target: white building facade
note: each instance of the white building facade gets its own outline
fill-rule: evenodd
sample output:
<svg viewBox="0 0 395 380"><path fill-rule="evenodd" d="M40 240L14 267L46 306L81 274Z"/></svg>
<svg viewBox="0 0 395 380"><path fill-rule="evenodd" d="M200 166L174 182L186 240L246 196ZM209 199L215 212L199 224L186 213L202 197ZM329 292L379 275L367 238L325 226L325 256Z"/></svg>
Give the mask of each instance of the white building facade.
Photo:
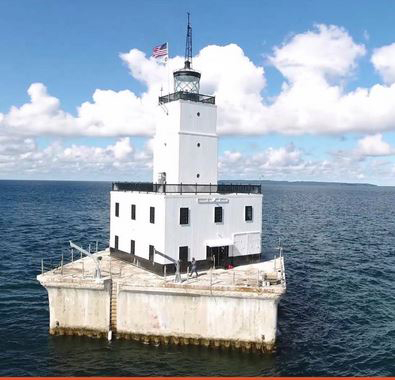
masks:
<svg viewBox="0 0 395 380"><path fill-rule="evenodd" d="M217 172L218 138L216 130L217 110L214 97L199 94L200 73L191 69L191 62L187 58L184 68L174 73L175 92L159 98L157 113L156 133L154 138L153 183L114 183L111 193L110 240L111 255L126 260L159 274L175 272L175 261L180 260L181 270L185 271L190 261L195 257L198 269L232 266L259 261L261 249L262 213L262 198L260 185L226 184L218 184Z"/></svg>

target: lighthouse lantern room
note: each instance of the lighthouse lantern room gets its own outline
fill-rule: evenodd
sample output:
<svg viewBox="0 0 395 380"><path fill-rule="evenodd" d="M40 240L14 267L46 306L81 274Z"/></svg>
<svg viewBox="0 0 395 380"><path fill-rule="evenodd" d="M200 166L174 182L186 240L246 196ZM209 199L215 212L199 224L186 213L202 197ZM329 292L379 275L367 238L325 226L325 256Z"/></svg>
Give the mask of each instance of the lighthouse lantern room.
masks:
<svg viewBox="0 0 395 380"><path fill-rule="evenodd" d="M174 261L180 261L181 270L185 272L189 262L194 258L197 262L198 269L206 269L213 266L220 267L256 262L260 259L262 219L262 197L260 185L230 184L218 183L217 172L218 138L216 130L217 112L214 96L200 94L200 82L201 74L192 68L192 29L188 19L184 67L174 72L174 93L159 97L159 103L156 114L156 132L154 138L153 165L153 182L141 182L113 183L111 192L110 223L110 247L111 255L134 264L161 275L175 271Z"/></svg>

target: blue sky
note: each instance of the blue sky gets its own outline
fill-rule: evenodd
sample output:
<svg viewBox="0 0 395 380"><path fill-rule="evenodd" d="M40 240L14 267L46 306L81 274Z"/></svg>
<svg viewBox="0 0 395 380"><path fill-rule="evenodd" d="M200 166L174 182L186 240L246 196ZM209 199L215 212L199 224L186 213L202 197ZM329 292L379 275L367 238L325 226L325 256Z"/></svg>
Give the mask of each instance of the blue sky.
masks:
<svg viewBox="0 0 395 380"><path fill-rule="evenodd" d="M151 124L127 128L134 123L133 113L127 113L121 120L126 125L113 127L111 112L124 112L120 106L112 111L110 105L120 100L119 92L126 90L123 107L127 108L132 97L153 96L156 87L152 80L160 68L154 68L143 78L136 77L139 66L148 68L152 47L167 41L175 64L184 51L187 10L192 16L194 54L201 56L195 60L195 67L210 79L210 67L204 63L214 59L228 69L221 82L207 80L203 88L214 89L219 106L220 160L220 178L252 178L362 182L395 185L395 118L389 110L390 106L383 110L376 104L390 102L395 64L391 65L395 40L393 21L395 3L386 1L90 1L0 0L0 178L133 180L150 179L150 150ZM220 89L235 81L227 90L238 92L243 102L251 94L262 97L260 103L246 102L239 113L226 120L227 111L235 112L237 97L226 99ZM377 85L386 87L378 100L366 99L348 105L346 97L360 88L368 90ZM26 90L34 83L42 85L34 90L46 105L47 96L59 103L48 109L35 104L34 112L21 108L32 101ZM86 120L86 114L81 123L78 107L87 102L94 104L93 112L106 115L98 121L100 128L94 129ZM312 109L306 104L295 105L294 99L309 97L323 100ZM92 97L96 90L111 90L98 106ZM286 113L291 111L307 121L294 128L296 121ZM331 116L344 111L344 116L332 119L334 127L321 110L327 110ZM340 89L341 93L336 102L327 94ZM364 117L353 119L358 110L367 111ZM138 101L129 106L139 115L144 112L137 109ZM248 118L257 121L252 125L243 125ZM302 91L302 77L306 82L306 95ZM74 124L79 124L71 133L65 130ZM11 106L20 112L11 114ZM145 53L144 60L137 52ZM253 85L262 79L261 86Z"/></svg>

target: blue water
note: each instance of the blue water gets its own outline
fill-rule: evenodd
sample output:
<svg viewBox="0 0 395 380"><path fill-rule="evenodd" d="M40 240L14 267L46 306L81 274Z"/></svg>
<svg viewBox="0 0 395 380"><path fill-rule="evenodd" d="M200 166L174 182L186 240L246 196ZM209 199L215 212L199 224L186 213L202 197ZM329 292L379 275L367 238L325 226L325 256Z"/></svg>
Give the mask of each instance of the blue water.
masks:
<svg viewBox="0 0 395 380"><path fill-rule="evenodd" d="M105 247L109 232L109 183L76 182L0 181L0 376L25 376L164 375L272 375L277 376L296 375L305 376L322 375L395 376L395 188L365 186L280 184L264 184L263 242L266 256L270 256L270 249L276 246L277 238L282 235L285 251L288 291L280 304L278 348L274 354L256 355L194 347L154 347L128 341L108 341L77 337L54 337L48 335L48 304L46 292L35 279L40 270L40 259L45 257L47 264L51 260L53 265L59 262L62 252L67 253L67 241L71 239L86 245L98 238L101 249Z"/></svg>

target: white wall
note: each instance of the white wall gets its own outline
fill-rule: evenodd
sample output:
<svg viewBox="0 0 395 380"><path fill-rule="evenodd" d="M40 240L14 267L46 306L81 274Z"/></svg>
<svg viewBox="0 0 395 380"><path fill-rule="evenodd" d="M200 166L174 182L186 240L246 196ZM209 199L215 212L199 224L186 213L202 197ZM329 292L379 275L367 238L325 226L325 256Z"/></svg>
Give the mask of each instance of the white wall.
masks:
<svg viewBox="0 0 395 380"><path fill-rule="evenodd" d="M170 194L111 191L110 246L115 247L115 234L119 237L119 249L125 252L130 253L130 239L135 240L135 255L149 259L149 245L154 245L155 249L177 260L180 246L189 246L189 261L193 256L197 260L206 260L206 240L227 239L237 242L235 246L229 248L229 256L257 254L261 252L262 208L262 194L230 194L226 195L212 194ZM179 220L180 207L187 207L189 211L189 225L180 225ZM214 223L214 210L215 206L221 206L223 210L223 223ZM245 221L245 206L253 206L253 221ZM150 206L155 206L155 224L149 223L149 212ZM136 204L136 220L131 220L131 207L132 203ZM162 264L171 262L156 254L155 262ZM119 202L120 212L119 217L115 217L115 202Z"/></svg>
<svg viewBox="0 0 395 380"><path fill-rule="evenodd" d="M149 260L149 245L152 245L161 252L165 250L165 245L164 241L165 237L165 195L158 193L146 193L132 192L112 191L110 199L111 204L110 209L111 216L110 219L110 247L115 247L115 235L119 236L119 249L130 254L130 239L135 240L135 255ZM149 220L151 206L155 207L155 223L151 224ZM131 220L131 204L136 204L136 220ZM119 217L115 217L115 203L119 201ZM155 262L162 263L164 259L160 256L156 255Z"/></svg>
<svg viewBox="0 0 395 380"><path fill-rule="evenodd" d="M124 289L122 287L118 297L118 311L117 328L119 333L133 333L149 335L170 336L256 342L261 342L269 345L273 345L276 337L277 319L277 309L278 297L264 298L250 297L246 294L241 297L231 297L224 295L220 296L205 294L190 294L185 294L173 292L146 290L144 292Z"/></svg>
<svg viewBox="0 0 395 380"><path fill-rule="evenodd" d="M180 131L185 132L193 132L198 133L215 135L217 133L216 129L217 115L217 109L216 105L205 103L180 100ZM199 112L199 116L197 115Z"/></svg>
<svg viewBox="0 0 395 380"><path fill-rule="evenodd" d="M109 330L110 314L110 281L104 281L98 284L96 281L89 285L89 280L85 280L75 284L49 283L41 283L48 290L50 318L50 329L55 329L58 327L66 329L80 329L95 330L105 332Z"/></svg>
<svg viewBox="0 0 395 380"><path fill-rule="evenodd" d="M179 151L180 164L179 169L179 183L192 184L196 183L201 184L217 184L217 150L218 140L217 136L190 134L186 132L179 135L180 146Z"/></svg>
<svg viewBox="0 0 395 380"><path fill-rule="evenodd" d="M197 338L212 340L221 340L263 343L270 349L275 342L277 325L277 307L281 294L269 293L258 293L223 291L199 289L132 287L125 283L120 283L117 301L117 333L121 333L174 337ZM99 283L87 279L69 282L61 282L53 277L45 282L45 277L38 280L49 292L50 330L55 333L57 327L69 333L82 334L91 331L105 333L109 330L110 320L110 280L105 280Z"/></svg>
<svg viewBox="0 0 395 380"><path fill-rule="evenodd" d="M179 136L178 134L180 126L180 102L171 102L166 105L167 114L162 107L158 106L156 112L156 132L153 141L153 182L157 183L159 173L166 172L166 177L167 183L178 183L179 173Z"/></svg>
<svg viewBox="0 0 395 380"><path fill-rule="evenodd" d="M156 133L154 139L153 182L157 182L158 173L165 172L167 183L198 183L202 184L217 183L217 139L216 128L217 110L215 105L180 100L165 104L167 114L162 107L158 107L156 122Z"/></svg>
<svg viewBox="0 0 395 380"><path fill-rule="evenodd" d="M186 194L182 195L176 194L166 196L166 232L165 249L168 255L177 258L180 246L189 246L189 260L193 257L197 260L201 260L206 259L206 240L227 239L234 240L234 234L253 233L254 237L249 240L254 240L255 244L251 244L248 249L241 252L237 251L237 255L257 254L261 252L262 210L262 194L230 194L226 195L212 194ZM180 207L189 207L189 225L179 225L179 211ZM214 223L214 209L217 205L223 207L223 223ZM253 206L253 222L245 221L245 206ZM224 202L211 202L217 198ZM229 255L233 256L232 249L230 246ZM207 201L211 203L201 203Z"/></svg>

